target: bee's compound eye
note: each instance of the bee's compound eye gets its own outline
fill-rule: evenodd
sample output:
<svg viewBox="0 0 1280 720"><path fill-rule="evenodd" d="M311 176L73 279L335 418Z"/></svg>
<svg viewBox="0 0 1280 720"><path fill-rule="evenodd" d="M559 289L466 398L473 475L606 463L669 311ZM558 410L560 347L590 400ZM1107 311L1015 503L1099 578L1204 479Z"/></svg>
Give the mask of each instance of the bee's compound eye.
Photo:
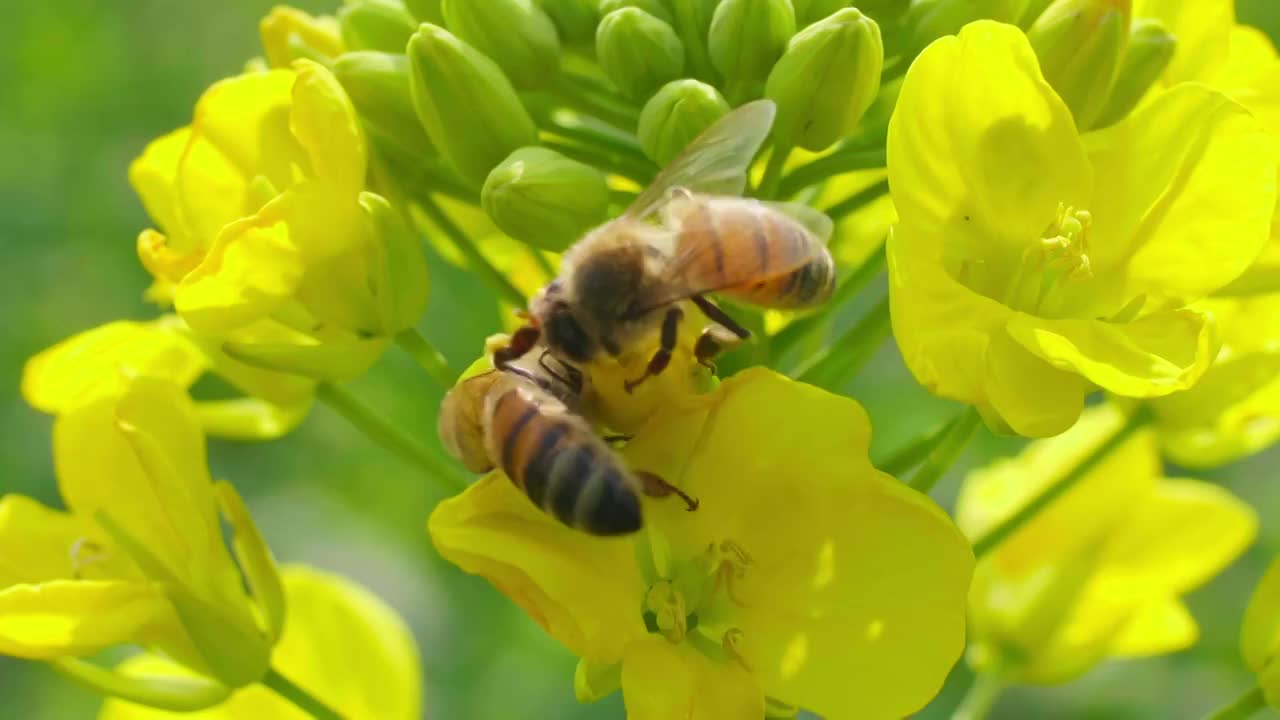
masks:
<svg viewBox="0 0 1280 720"><path fill-rule="evenodd" d="M573 361L584 362L590 360L594 353L594 342L566 306L561 305L553 311L547 321L544 329L549 345L567 356Z"/></svg>

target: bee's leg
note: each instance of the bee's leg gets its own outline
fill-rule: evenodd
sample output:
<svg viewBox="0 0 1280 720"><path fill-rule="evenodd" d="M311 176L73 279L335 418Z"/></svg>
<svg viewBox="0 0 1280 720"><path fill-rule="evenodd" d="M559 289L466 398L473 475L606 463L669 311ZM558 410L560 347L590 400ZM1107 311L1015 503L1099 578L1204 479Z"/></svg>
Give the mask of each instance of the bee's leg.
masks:
<svg viewBox="0 0 1280 720"><path fill-rule="evenodd" d="M689 512L696 511L700 502L675 486L670 484L654 473L640 471L635 474L642 483L642 491L646 496L654 498L662 498L676 495L683 499Z"/></svg>
<svg viewBox="0 0 1280 720"><path fill-rule="evenodd" d="M695 343L694 352L696 361L714 373L716 369L713 360L725 351L740 344L744 340L718 323L705 328Z"/></svg>
<svg viewBox="0 0 1280 720"><path fill-rule="evenodd" d="M516 330L512 335L509 343L506 347L495 349L492 359L496 369L506 369L508 365L523 356L535 346L540 338L540 329L532 325L524 325Z"/></svg>
<svg viewBox="0 0 1280 720"><path fill-rule="evenodd" d="M651 358L643 375L634 380L626 381L624 385L625 390L630 393L639 385L650 377L658 375L667 367L677 343L679 324L683 316L683 312L679 307L673 306L666 311L661 330L660 347Z"/></svg>
<svg viewBox="0 0 1280 720"><path fill-rule="evenodd" d="M711 301L700 295L695 295L690 298L695 305L711 320L724 328L741 340L747 340L751 335L750 331L741 325Z"/></svg>

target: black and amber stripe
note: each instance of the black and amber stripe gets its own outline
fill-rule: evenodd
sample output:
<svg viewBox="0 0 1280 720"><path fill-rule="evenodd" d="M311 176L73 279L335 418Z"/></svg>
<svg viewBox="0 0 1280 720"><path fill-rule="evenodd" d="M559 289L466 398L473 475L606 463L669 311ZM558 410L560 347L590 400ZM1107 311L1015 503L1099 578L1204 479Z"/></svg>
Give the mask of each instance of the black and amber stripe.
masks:
<svg viewBox="0 0 1280 720"><path fill-rule="evenodd" d="M495 461L535 504L568 526L596 535L616 535L632 532L641 528L641 512L637 481L608 446L596 436L582 419L569 413L556 399L527 388L511 388L498 397L490 407L489 442Z"/></svg>

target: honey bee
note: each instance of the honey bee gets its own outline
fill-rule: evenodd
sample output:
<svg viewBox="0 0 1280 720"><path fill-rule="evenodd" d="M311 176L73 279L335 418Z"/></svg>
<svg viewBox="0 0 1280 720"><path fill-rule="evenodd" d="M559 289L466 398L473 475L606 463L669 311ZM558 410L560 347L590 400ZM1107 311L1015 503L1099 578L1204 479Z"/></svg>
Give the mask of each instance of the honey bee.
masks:
<svg viewBox="0 0 1280 720"><path fill-rule="evenodd" d="M640 377L624 382L627 391L667 368L677 343L683 301L692 301L713 324L703 330L694 347L695 359L705 365L725 348L749 338L749 332L704 296L711 293L763 307L789 309L813 306L829 299L835 284L835 264L826 246L832 227L831 220L811 207L741 198L750 164L769 132L775 112L775 104L764 99L738 107L697 137L619 217L589 232L564 254L560 275L533 297L526 322L493 357L495 367L503 368L541 342L558 358L583 365L606 353L614 358L656 333L660 344Z"/></svg>
<svg viewBox="0 0 1280 720"><path fill-rule="evenodd" d="M563 363L558 371L546 362L550 354L544 351L535 362L512 363L502 370L493 370L467 379L446 394L441 407L438 427L443 446L472 472L485 472L499 466L534 504L568 526L594 535L609 536L634 532L642 527L641 494L659 498L677 494L686 501L689 510L696 510L698 502L652 473L632 471L604 438L598 435L584 411L585 377L574 368Z"/></svg>

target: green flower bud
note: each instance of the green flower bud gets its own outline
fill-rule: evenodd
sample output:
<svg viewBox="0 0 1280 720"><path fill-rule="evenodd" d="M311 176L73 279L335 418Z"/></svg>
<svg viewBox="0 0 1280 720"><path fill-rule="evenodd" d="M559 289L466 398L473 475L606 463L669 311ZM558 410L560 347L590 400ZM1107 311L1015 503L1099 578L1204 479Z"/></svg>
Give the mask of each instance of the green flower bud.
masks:
<svg viewBox="0 0 1280 720"><path fill-rule="evenodd" d="M417 114L431 141L462 178L478 187L496 165L516 148L537 143L536 125L523 106L510 82L493 61L444 29L424 23L409 41L408 49L411 77L410 89Z"/></svg>
<svg viewBox="0 0 1280 720"><path fill-rule="evenodd" d="M428 269L419 238L406 226L400 215L387 200L373 193L363 192L358 199L370 228L372 241L369 250L369 287L373 294L383 335L392 336L415 325L426 308L429 284Z"/></svg>
<svg viewBox="0 0 1280 720"><path fill-rule="evenodd" d="M489 174L481 194L483 208L498 227L512 237L536 247L558 252L563 251L586 232L606 220L609 198L605 176L593 167L577 162L545 148L533 146L516 150Z"/></svg>
<svg viewBox="0 0 1280 720"><path fill-rule="evenodd" d="M442 7L446 25L450 31L496 62L515 86L524 89L539 88L558 76L560 51L559 38L552 20L530 0L443 0Z"/></svg>
<svg viewBox="0 0 1280 720"><path fill-rule="evenodd" d="M419 157L432 157L435 151L418 117L410 91L410 76L409 61L406 55L372 51L356 51L340 56L333 67L335 75L352 101L366 130L375 138Z"/></svg>
<svg viewBox="0 0 1280 720"><path fill-rule="evenodd" d="M631 7L637 8L661 20L668 25L673 25L674 18L661 0L601 0L599 6L601 16L606 16L616 10Z"/></svg>
<svg viewBox="0 0 1280 720"><path fill-rule="evenodd" d="M638 8L629 7L617 10L605 16L600 23L596 35L597 60L607 76L622 93L635 99L641 99L648 96L663 84L680 76L684 66L684 51L682 43L671 26Z"/></svg>
<svg viewBox="0 0 1280 720"><path fill-rule="evenodd" d="M707 43L711 22L719 0L667 0L672 10L673 25L685 48L687 61L693 75L698 79L714 84L718 83L720 79L711 61Z"/></svg>
<svg viewBox="0 0 1280 720"><path fill-rule="evenodd" d="M671 82L661 88L645 105L639 117L637 135L642 148L647 156L660 166L664 166L677 156L690 142L730 110L729 104L713 86L691 79L683 79Z"/></svg>
<svg viewBox="0 0 1280 720"><path fill-rule="evenodd" d="M1091 128L1108 98L1124 52L1130 25L1130 0L1055 0L1034 23L1026 35L1038 57L1045 78L1072 111L1080 129Z"/></svg>
<svg viewBox="0 0 1280 720"><path fill-rule="evenodd" d="M441 0L403 0L406 8L418 23L430 23L443 26L444 18L441 8Z"/></svg>
<svg viewBox="0 0 1280 720"><path fill-rule="evenodd" d="M1140 19L1133 22L1127 46L1108 100L1095 126L1107 126L1120 120L1132 110L1169 65L1175 53L1177 41L1175 36L1155 19Z"/></svg>
<svg viewBox="0 0 1280 720"><path fill-rule="evenodd" d="M1018 23L1022 28L1029 28L1040 16L1046 10L1053 0L1028 0L1027 5Z"/></svg>
<svg viewBox="0 0 1280 720"><path fill-rule="evenodd" d="M1015 24L1025 12L1028 0L913 0L904 20L907 28L906 49L909 56L917 55L924 47L940 37L955 34L966 24L981 19L988 19Z"/></svg>
<svg viewBox="0 0 1280 720"><path fill-rule="evenodd" d="M736 104L758 95L773 65L782 55L796 29L795 13L790 0L724 0L716 9L711 23L708 42L711 61L725 79L726 96Z"/></svg>
<svg viewBox="0 0 1280 720"><path fill-rule="evenodd" d="M344 45L348 51L365 50L375 50L392 53L402 53L409 38L416 29L417 23L401 3L394 0L363 0L343 6L338 12L338 20Z"/></svg>
<svg viewBox="0 0 1280 720"><path fill-rule="evenodd" d="M600 18L603 14L598 7L598 0L537 0L539 6L553 22L563 42L576 44L593 42L595 30Z"/></svg>
<svg viewBox="0 0 1280 720"><path fill-rule="evenodd" d="M822 151L853 131L879 92L884 52L878 24L855 9L846 8L810 26L795 36L769 75L765 95L777 104L777 115L773 129L776 140L784 146L798 146L811 151Z"/></svg>

